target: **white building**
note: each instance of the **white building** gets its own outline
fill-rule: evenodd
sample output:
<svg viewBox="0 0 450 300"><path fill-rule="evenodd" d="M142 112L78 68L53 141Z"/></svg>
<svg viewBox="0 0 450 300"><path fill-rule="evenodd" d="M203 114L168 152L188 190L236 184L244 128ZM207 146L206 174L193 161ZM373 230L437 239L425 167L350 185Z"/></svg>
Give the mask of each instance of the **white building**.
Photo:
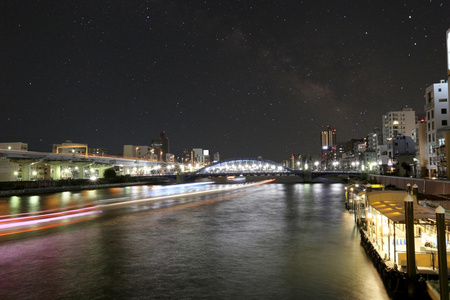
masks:
<svg viewBox="0 0 450 300"><path fill-rule="evenodd" d="M383 144L387 144L387 142L393 138L397 134L402 134L406 136L410 136L412 131L415 127L415 112L410 108L404 108L400 111L392 111L382 116Z"/></svg>
<svg viewBox="0 0 450 300"><path fill-rule="evenodd" d="M441 80L440 83L433 84L427 87L425 95L425 104L424 108L426 115L427 147L427 172L430 177L436 176L437 178L439 172L444 172L444 170L439 170L441 160L438 149L446 144L445 142L442 131L450 126L448 95L448 85L445 80Z"/></svg>

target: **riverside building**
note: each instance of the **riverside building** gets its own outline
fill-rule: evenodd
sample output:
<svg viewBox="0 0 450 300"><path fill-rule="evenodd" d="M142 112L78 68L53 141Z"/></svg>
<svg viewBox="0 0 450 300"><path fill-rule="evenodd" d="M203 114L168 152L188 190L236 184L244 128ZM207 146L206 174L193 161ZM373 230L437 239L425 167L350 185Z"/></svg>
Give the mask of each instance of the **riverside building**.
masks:
<svg viewBox="0 0 450 300"><path fill-rule="evenodd" d="M445 145L445 140L443 132L448 130L450 125L449 114L448 91L448 86L444 79L439 82L441 83L435 83L427 87L425 95L425 104L424 108L426 115L426 128L427 132L426 139L428 145L427 148L427 163L426 167L428 176L433 177L445 176L445 155L441 150Z"/></svg>
<svg viewBox="0 0 450 300"><path fill-rule="evenodd" d="M389 112L382 116L383 143L384 145L397 134L402 134L406 136L410 136L415 127L415 111L411 108L404 108L400 111L393 111Z"/></svg>

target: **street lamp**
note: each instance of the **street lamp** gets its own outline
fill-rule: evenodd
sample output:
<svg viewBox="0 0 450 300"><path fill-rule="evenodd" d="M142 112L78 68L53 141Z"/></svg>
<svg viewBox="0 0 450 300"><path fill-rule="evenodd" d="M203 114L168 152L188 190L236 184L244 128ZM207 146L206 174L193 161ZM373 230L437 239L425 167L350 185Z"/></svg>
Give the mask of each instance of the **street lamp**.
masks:
<svg viewBox="0 0 450 300"><path fill-rule="evenodd" d="M336 170L339 164L339 162L338 161L334 161L333 164L335 170Z"/></svg>

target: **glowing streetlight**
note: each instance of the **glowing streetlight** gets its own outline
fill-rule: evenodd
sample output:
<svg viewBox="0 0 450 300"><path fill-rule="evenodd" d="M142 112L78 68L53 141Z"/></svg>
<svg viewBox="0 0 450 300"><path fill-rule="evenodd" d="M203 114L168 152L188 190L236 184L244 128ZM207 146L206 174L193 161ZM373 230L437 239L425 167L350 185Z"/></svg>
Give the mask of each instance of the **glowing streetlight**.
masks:
<svg viewBox="0 0 450 300"><path fill-rule="evenodd" d="M336 171L337 166L338 168L339 162L338 161L334 161L333 164L333 165Z"/></svg>

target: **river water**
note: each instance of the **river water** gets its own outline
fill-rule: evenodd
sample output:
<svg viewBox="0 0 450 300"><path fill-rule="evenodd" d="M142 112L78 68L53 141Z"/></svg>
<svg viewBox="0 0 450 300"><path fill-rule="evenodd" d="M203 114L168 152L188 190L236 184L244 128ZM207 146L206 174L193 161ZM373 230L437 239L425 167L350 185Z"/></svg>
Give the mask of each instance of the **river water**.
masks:
<svg viewBox="0 0 450 300"><path fill-rule="evenodd" d="M279 299L390 299L378 274L360 244L360 238L352 215L345 210L343 184L266 184L238 190L220 192L215 194L188 196L148 203L138 203L104 210L98 217L73 224L0 237L0 299ZM132 199L163 191L150 187L142 186L46 195L0 198L0 211L1 215L22 213L28 211L47 210L60 206L70 207L87 203L107 203L113 199Z"/></svg>

